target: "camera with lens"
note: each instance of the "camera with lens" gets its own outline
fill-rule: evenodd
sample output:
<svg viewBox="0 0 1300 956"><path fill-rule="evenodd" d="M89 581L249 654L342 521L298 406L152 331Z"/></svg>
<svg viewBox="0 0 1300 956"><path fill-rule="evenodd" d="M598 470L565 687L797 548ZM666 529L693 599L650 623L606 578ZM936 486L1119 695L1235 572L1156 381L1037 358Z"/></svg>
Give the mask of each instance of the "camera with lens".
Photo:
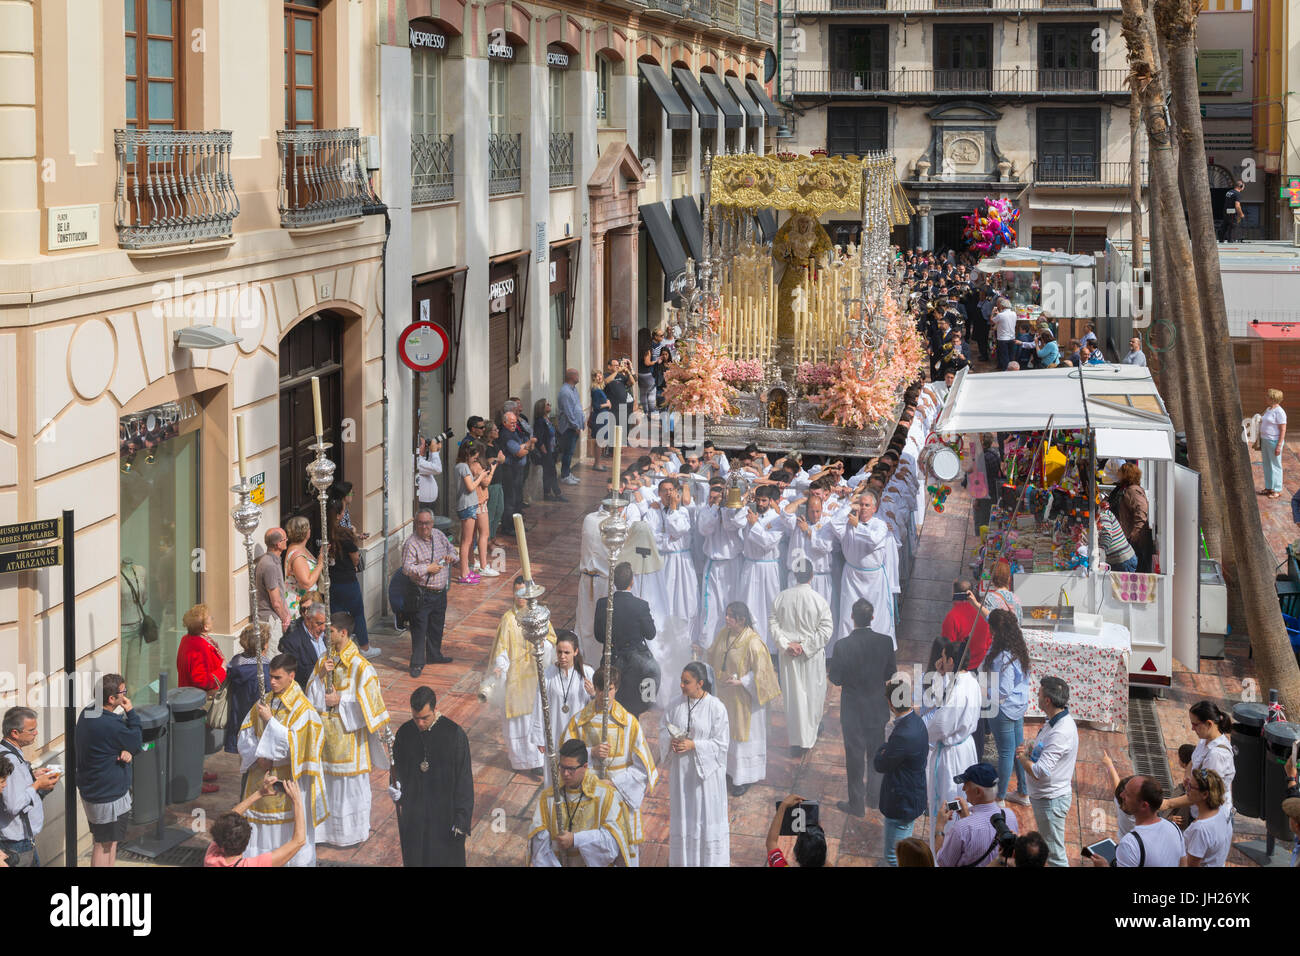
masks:
<svg viewBox="0 0 1300 956"><path fill-rule="evenodd" d="M1004 857L1010 858L1013 853L1017 839L1017 834L1009 828L1006 822L1006 814L1004 810L990 816L990 821L994 828L995 838L999 853Z"/></svg>
<svg viewBox="0 0 1300 956"><path fill-rule="evenodd" d="M453 429L448 429L429 439L430 443L442 444L455 435Z"/></svg>

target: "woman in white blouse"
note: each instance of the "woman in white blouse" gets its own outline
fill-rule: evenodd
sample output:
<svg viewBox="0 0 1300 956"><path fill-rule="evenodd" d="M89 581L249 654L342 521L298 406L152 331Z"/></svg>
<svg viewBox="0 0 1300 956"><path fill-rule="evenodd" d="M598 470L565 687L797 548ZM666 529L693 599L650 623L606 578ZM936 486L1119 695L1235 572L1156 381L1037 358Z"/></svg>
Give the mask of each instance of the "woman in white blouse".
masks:
<svg viewBox="0 0 1300 956"><path fill-rule="evenodd" d="M703 663L691 662L682 672L680 684L682 694L667 708L661 740L661 761L668 763L671 790L670 809L670 866L729 866L729 820L725 777L730 734L726 708L713 694L709 671Z"/></svg>
<svg viewBox="0 0 1300 956"><path fill-rule="evenodd" d="M1263 459L1264 488L1257 493L1273 499L1280 498L1282 487L1282 473L1281 456L1285 438L1287 419L1285 411L1281 406L1284 395L1279 389L1269 389L1266 394L1269 404L1261 417L1260 428L1260 441Z"/></svg>
<svg viewBox="0 0 1300 956"><path fill-rule="evenodd" d="M1218 773L1211 769L1189 769L1185 778L1184 787L1192 802L1195 818L1185 833L1186 855L1182 858L1181 867L1224 867L1232 844L1232 815L1226 804L1225 783Z"/></svg>
<svg viewBox="0 0 1300 956"><path fill-rule="evenodd" d="M1232 815L1232 784L1235 773L1234 753L1230 738L1232 724L1230 716L1209 700L1202 700L1188 709L1192 729L1199 739L1192 755L1189 771L1202 770L1214 770L1224 785L1223 812ZM1189 793L1165 800L1161 811L1190 806L1193 817L1197 816L1197 807L1194 799Z"/></svg>

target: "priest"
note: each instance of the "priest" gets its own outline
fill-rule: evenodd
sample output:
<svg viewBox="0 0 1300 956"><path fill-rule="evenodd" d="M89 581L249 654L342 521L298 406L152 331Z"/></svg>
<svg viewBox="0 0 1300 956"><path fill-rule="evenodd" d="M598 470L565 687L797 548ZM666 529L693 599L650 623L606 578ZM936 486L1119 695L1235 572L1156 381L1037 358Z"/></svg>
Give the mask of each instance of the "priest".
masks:
<svg viewBox="0 0 1300 956"><path fill-rule="evenodd" d="M529 772L541 778L544 761L544 727L533 647L524 636L516 614L527 607L527 601L516 594L514 607L506 611L499 624L490 657L493 662L497 679L506 681L504 736L509 761L513 770ZM549 625L544 645L543 665L548 666L554 659L555 630ZM522 577L515 577L516 591L525 585Z"/></svg>
<svg viewBox="0 0 1300 956"><path fill-rule="evenodd" d="M742 796L754 782L762 780L766 773L767 731L767 705L781 695L779 684L766 646L755 630L749 609L742 602L732 602L727 608L724 618L724 627L715 638L707 659L717 678L717 697L726 709L732 742L727 753L727 776L731 796Z"/></svg>
<svg viewBox="0 0 1300 956"><path fill-rule="evenodd" d="M743 578L737 590L739 595L733 599L744 603L753 616L755 629L763 639L770 653L775 653L775 644L767 633L771 604L781 589L780 553L785 533L784 519L777 509L778 493L772 485L760 485L753 493L755 510L747 513L743 544Z"/></svg>
<svg viewBox="0 0 1300 956"><path fill-rule="evenodd" d="M934 851L935 829L933 824L945 803L955 799L962 793L961 785L954 782L954 777L979 760L972 737L979 720L981 708L981 691L973 674L962 665L964 648L963 642L947 640L941 637L934 640L931 648L929 669L939 677L926 692L924 719L930 744L926 770L927 802L931 822L930 847Z"/></svg>
<svg viewBox="0 0 1300 956"><path fill-rule="evenodd" d="M611 783L601 780L588 768L588 748L578 739L569 739L560 747L558 764L561 778L561 799L558 807L552 789L545 789L539 799L529 837L529 865L536 867L575 866L582 867L628 866L628 837L624 827L624 812L617 791Z"/></svg>
<svg viewBox="0 0 1300 956"><path fill-rule="evenodd" d="M270 661L270 689L248 713L239 731L238 745L244 777L244 799L251 797L260 789L263 778L272 772L278 780L295 780L301 788L307 812L307 842L286 865L309 867L315 865L315 829L329 816L321 765L322 731L321 718L295 680L296 659L283 652ZM293 838L294 810L287 795L275 792L252 803L245 815L252 826L252 834L243 855L248 858L272 852Z"/></svg>
<svg viewBox="0 0 1300 956"><path fill-rule="evenodd" d="M352 847L367 840L370 833L371 790L369 776L372 769L388 769L389 761L380 736L391 722L374 667L352 641L355 623L351 613L335 612L330 619L329 650L319 657L307 686L307 697L321 718L323 727L322 763L329 817L316 828L315 841L339 847Z"/></svg>
<svg viewBox="0 0 1300 956"><path fill-rule="evenodd" d="M792 573L796 584L779 594L773 604L770 616L770 632L779 649L780 677L785 702L787 737L793 756L800 756L815 745L822 719L827 689L826 647L833 636L833 618L829 602L814 586L815 567L806 557L795 561Z"/></svg>
<svg viewBox="0 0 1300 956"><path fill-rule="evenodd" d="M474 788L468 739L463 729L436 709L436 694L429 686L419 686L410 697L412 718L398 729L394 742L395 778L388 792L397 805L399 834L404 867L462 867L466 865L465 843L470 827L474 801Z"/></svg>
<svg viewBox="0 0 1300 956"><path fill-rule="evenodd" d="M842 638L853 628L852 608L857 599L864 598L872 604L875 616L869 627L875 632L889 636L897 649L893 609L893 589L889 571L890 531L876 513L880 501L874 491L867 489L857 497L856 505L838 531L845 564L841 584L839 623L835 640Z"/></svg>
<svg viewBox="0 0 1300 956"><path fill-rule="evenodd" d="M580 739L595 759L598 773L616 788L623 806L625 829L628 835L628 865L635 867L639 862L639 848L644 840L640 809L646 795L657 784L658 772L638 720L615 700L610 704L608 733L604 731L605 720L605 667L597 668L593 681L596 696L568 723L563 739ZM616 693L619 685L619 671L611 667L609 671L610 694Z"/></svg>

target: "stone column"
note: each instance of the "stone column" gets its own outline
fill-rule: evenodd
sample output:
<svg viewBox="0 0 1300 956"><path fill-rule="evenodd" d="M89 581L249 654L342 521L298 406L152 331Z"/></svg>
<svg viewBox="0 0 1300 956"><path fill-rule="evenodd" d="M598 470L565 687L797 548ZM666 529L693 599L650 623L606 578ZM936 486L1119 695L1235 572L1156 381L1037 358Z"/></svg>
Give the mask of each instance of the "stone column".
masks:
<svg viewBox="0 0 1300 956"><path fill-rule="evenodd" d="M920 244L924 250L930 251L933 240L934 225L932 208L928 202L923 202L916 207L920 226Z"/></svg>
<svg viewBox="0 0 1300 956"><path fill-rule="evenodd" d="M34 9L30 0L6 0L0 3L0 74L3 78L5 108L0 111L0 259L26 259L40 255L41 215L38 205L35 91L36 87L36 63L34 55ZM113 222L100 223L101 238L110 241Z"/></svg>

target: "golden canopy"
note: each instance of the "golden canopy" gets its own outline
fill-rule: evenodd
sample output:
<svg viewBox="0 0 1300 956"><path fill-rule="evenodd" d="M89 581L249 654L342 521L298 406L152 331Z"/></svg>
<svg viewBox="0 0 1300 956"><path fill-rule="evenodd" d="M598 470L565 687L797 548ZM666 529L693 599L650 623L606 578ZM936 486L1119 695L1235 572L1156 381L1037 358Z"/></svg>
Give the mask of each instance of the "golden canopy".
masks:
<svg viewBox="0 0 1300 956"><path fill-rule="evenodd" d="M891 226L909 223L912 208L896 178L894 158L887 154L862 159L852 156L828 156L729 154L714 157L711 166L710 201L713 205L732 208L785 210L817 216L834 211L861 211L864 189L868 180L887 177L890 183Z"/></svg>

